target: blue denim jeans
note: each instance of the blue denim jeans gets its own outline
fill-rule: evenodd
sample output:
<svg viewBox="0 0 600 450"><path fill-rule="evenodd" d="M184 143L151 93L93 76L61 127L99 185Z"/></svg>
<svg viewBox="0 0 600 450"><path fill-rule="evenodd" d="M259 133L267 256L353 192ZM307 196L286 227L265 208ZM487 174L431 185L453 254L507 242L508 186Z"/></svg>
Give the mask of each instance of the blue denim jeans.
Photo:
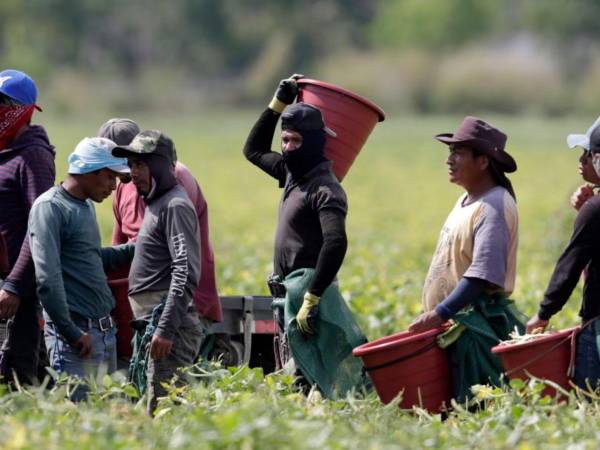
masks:
<svg viewBox="0 0 600 450"><path fill-rule="evenodd" d="M90 354L86 357L79 356L80 350L67 343L65 339L57 333L55 325L51 322L47 322L44 327L45 341L48 352L50 366L59 373L65 373L85 379L101 377L105 374L110 374L115 371L117 366L116 345L116 328L109 329L104 331L94 327L87 329L81 326L82 331L87 332L92 338L92 349ZM85 399L87 392L86 388L77 388L71 400L77 401Z"/></svg>
<svg viewBox="0 0 600 450"><path fill-rule="evenodd" d="M583 329L577 338L576 364L575 369L575 381L578 386L583 389L588 390L588 383L591 388L595 389L599 386L600 378L600 359L596 339L596 332L597 320Z"/></svg>

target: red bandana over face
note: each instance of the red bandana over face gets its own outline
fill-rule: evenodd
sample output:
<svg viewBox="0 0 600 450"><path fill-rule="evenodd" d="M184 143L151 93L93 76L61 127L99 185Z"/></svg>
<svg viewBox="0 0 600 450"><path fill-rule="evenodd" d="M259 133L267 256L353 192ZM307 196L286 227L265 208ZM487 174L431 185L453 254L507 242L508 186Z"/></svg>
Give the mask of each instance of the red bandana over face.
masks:
<svg viewBox="0 0 600 450"><path fill-rule="evenodd" d="M12 106L0 106L0 151L5 149L8 144L15 136L20 129L30 121L35 105L14 105Z"/></svg>

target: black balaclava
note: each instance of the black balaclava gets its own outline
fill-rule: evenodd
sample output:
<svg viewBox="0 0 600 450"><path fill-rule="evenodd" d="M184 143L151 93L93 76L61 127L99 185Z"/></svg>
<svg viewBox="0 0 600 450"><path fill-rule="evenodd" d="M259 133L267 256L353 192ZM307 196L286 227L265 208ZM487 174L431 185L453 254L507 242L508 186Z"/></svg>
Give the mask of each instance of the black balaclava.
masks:
<svg viewBox="0 0 600 450"><path fill-rule="evenodd" d="M170 159L159 154L153 153L142 155L143 161L148 165L150 174L152 180L152 184L150 192L144 196L145 200L149 203L158 198L177 184L172 163Z"/></svg>
<svg viewBox="0 0 600 450"><path fill-rule="evenodd" d="M302 145L294 151L282 151L283 159L294 181L298 181L307 173L319 164L327 160L324 155L326 136L325 127L321 113L318 109L310 105L303 103L296 103L287 109L282 115L282 129L297 132L303 137Z"/></svg>

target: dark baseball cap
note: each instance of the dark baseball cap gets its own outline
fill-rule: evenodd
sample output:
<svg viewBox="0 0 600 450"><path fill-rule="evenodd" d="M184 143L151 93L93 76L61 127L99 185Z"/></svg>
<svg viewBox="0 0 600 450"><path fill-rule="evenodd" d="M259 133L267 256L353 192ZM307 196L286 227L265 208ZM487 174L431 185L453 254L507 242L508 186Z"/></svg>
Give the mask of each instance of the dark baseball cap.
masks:
<svg viewBox="0 0 600 450"><path fill-rule="evenodd" d="M305 131L323 130L329 135L333 137L337 136L335 132L329 128L325 126L322 114L320 110L314 106L303 102L298 102L287 108L282 115L282 129L300 132Z"/></svg>
<svg viewBox="0 0 600 450"><path fill-rule="evenodd" d="M594 123L589 127L585 134L569 134L567 137L567 145L572 149L579 146L586 150L590 150L590 141L591 135L600 125L600 117L598 117Z"/></svg>
<svg viewBox="0 0 600 450"><path fill-rule="evenodd" d="M589 140L589 151L592 153L600 153L600 127L596 127L592 132L590 135Z"/></svg>
<svg viewBox="0 0 600 450"><path fill-rule="evenodd" d="M136 135L140 133L139 126L133 120L125 118L111 118L101 126L98 132L98 136L101 137L110 139L118 145L126 145L130 144Z"/></svg>
<svg viewBox="0 0 600 450"><path fill-rule="evenodd" d="M112 151L113 156L118 157L128 157L136 155L141 155L156 154L165 157L171 164L175 164L176 160L176 151L172 140L165 134L158 130L145 130L135 136L129 145L123 145L115 147Z"/></svg>

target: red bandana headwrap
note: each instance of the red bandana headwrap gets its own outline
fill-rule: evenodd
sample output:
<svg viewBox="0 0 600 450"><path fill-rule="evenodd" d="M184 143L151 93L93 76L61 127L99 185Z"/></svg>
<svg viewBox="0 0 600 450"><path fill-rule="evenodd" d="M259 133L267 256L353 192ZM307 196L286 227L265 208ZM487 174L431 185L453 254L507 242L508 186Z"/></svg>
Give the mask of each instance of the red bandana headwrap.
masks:
<svg viewBox="0 0 600 450"><path fill-rule="evenodd" d="M5 149L8 144L15 136L20 129L29 122L32 116L35 105L14 105L10 106L0 106L0 151Z"/></svg>

